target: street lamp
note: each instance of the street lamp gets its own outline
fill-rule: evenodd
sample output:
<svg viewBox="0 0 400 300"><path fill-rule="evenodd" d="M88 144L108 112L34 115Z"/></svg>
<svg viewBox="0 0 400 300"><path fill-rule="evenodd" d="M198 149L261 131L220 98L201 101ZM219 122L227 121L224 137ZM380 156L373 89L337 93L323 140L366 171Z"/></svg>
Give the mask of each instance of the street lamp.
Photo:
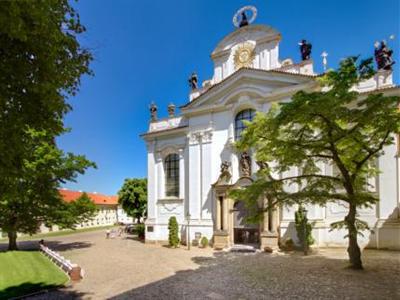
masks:
<svg viewBox="0 0 400 300"><path fill-rule="evenodd" d="M186 215L187 223L187 233L186 231L187 235L186 233L187 247L189 251L190 249L190 220L191 214L190 216L189 210Z"/></svg>

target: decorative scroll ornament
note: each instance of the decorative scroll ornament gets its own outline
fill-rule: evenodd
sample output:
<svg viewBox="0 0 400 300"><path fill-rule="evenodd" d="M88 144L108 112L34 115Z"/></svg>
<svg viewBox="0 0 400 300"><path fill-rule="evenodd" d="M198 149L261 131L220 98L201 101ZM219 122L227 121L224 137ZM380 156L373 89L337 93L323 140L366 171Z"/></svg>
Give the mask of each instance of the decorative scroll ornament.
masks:
<svg viewBox="0 0 400 300"><path fill-rule="evenodd" d="M237 48L234 54L234 60L235 70L239 69L243 67L251 67L253 63L255 56L255 50L253 44L249 43L244 43Z"/></svg>
<svg viewBox="0 0 400 300"><path fill-rule="evenodd" d="M253 23L256 18L257 14L257 10L256 7L252 6L245 6L241 8L235 13L235 14L232 21L235 27L242 27L241 24L243 20L243 16L245 16L247 23L246 25L249 24ZM250 19L247 19L247 17L246 12L249 11L251 12L251 16Z"/></svg>

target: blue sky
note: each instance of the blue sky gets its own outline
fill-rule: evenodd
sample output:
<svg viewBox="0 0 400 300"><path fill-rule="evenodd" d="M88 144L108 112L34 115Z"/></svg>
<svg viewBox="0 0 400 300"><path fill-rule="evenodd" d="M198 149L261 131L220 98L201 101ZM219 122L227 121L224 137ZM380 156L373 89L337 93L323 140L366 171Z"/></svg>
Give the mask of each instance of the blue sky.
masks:
<svg viewBox="0 0 400 300"><path fill-rule="evenodd" d="M211 78L213 68L210 54L219 41L233 30L232 17L236 10L245 5L255 5L259 11L255 24L267 24L281 32L280 59L291 57L299 62L298 41L304 38L312 42L316 72L322 72L321 54L324 49L328 52L328 66L335 68L341 58L351 55L371 56L375 40L387 39L392 33L397 37L388 44L395 50L395 82L399 84L400 51L399 46L400 0L326 0L322 1L308 0L253 1L171 0L135 0L82 0L74 5L80 13L82 23L87 26L87 32L80 38L82 45L93 50L95 60L91 64L96 76L83 78L80 93L69 101L74 109L66 117L66 125L72 128L71 132L59 138L58 143L62 149L86 156L97 163L99 169L91 169L74 183L65 184L67 188L109 194L116 194L126 177L146 177L146 147L139 135L147 130L149 118L148 105L154 100L159 107L159 116L167 116L167 106L171 101L178 106L187 102L189 89L186 79L194 69L199 75L200 81Z"/></svg>

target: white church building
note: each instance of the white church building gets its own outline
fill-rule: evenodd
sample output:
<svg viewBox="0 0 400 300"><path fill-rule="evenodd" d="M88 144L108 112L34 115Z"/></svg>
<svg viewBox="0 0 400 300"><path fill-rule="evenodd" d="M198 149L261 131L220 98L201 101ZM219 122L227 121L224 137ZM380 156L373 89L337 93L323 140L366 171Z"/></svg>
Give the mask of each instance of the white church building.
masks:
<svg viewBox="0 0 400 300"><path fill-rule="evenodd" d="M169 117L157 119L155 106L152 107L152 118L148 131L141 136L147 144L148 188L148 213L146 223L146 242L164 242L168 240L168 221L171 216L176 216L181 232L181 239L185 242L189 233L191 242L195 237L205 236L211 240L216 249L228 248L236 244L255 244L261 247L267 245L274 246L290 238L297 241L294 225L294 213L297 207L280 207L274 211L266 214L261 224L248 224L244 223L245 210L242 203L230 199L228 193L230 189L248 185L254 177L258 167L253 158L251 161L251 174L246 174L240 164L241 154L236 151L233 144L239 138L244 126L242 120L251 120L256 111L267 112L274 102L289 101L293 94L301 90L309 91L318 89L317 75L313 70L313 61L307 58L296 64L290 59L280 59L279 54L280 33L270 26L250 24L257 13L253 7L245 7L234 19L237 28L221 40L211 54L214 70L212 78L197 86L197 77L190 80L193 86L187 103L180 108L180 115L175 115L173 106L169 107ZM371 182L379 195L380 201L376 206L359 210L359 217L368 222L373 232L366 232L360 240L360 245L375 248L400 249L400 178L399 145L386 147L385 154L378 160L381 174ZM347 212L346 204L338 202L323 206L311 205L307 207L309 220L315 223L312 233L317 247L347 246L346 231L330 231L330 223L343 219ZM393 84L391 71L379 71L376 76L355 88L361 95L378 91L390 95L400 95L400 89ZM238 17L246 9L253 10L253 18L246 24L239 24ZM231 178L225 182L219 181L223 162L228 162ZM332 167L325 166L325 174L332 174Z"/></svg>

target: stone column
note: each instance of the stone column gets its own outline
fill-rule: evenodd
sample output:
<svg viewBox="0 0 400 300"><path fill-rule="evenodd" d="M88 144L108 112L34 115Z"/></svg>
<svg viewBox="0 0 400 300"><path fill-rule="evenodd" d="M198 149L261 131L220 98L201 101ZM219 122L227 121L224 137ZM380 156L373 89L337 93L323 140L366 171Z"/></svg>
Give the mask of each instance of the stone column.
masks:
<svg viewBox="0 0 400 300"><path fill-rule="evenodd" d="M228 210L229 212L228 203L228 199L225 197L223 197L223 226L223 230L226 231L228 230Z"/></svg>
<svg viewBox="0 0 400 300"><path fill-rule="evenodd" d="M219 196L217 196L216 199L216 226L215 230L220 230L221 228L221 201Z"/></svg>
<svg viewBox="0 0 400 300"><path fill-rule="evenodd" d="M271 211L271 233L277 234L278 230L278 215L276 207Z"/></svg>
<svg viewBox="0 0 400 300"><path fill-rule="evenodd" d="M216 221L216 228L214 231L213 241L213 245L214 249L220 250L229 246L229 236L227 231L228 225L228 219L227 215L228 209L228 202L226 198L217 193L216 198L217 205L216 206L217 210ZM222 225L222 230L220 229Z"/></svg>
<svg viewBox="0 0 400 300"><path fill-rule="evenodd" d="M266 210L263 214L263 232L268 232L269 230L269 212L267 211Z"/></svg>

